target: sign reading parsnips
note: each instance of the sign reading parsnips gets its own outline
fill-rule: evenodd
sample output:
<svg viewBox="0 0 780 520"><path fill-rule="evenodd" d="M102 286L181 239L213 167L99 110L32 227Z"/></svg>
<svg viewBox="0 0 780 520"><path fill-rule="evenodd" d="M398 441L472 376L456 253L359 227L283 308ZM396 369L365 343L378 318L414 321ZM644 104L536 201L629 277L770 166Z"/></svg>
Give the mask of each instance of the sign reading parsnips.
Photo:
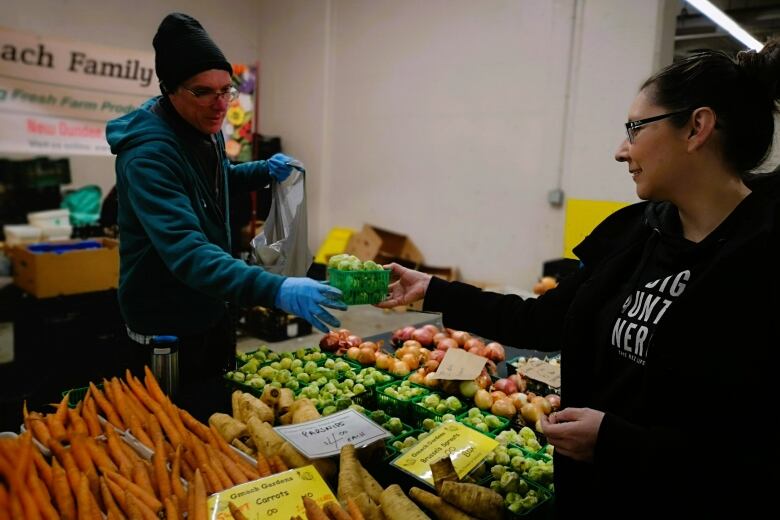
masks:
<svg viewBox="0 0 780 520"><path fill-rule="evenodd" d="M154 72L154 53L106 47L89 43L63 40L0 28L0 153L13 152L59 155L109 155L110 151L105 139L105 123L137 108L147 99L159 93L158 81Z"/></svg>

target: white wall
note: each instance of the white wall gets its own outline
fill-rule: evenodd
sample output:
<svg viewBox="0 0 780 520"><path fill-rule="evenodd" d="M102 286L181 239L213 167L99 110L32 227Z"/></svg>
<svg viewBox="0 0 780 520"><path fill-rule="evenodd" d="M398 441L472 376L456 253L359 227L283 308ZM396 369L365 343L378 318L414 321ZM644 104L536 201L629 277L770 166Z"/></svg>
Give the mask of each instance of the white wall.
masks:
<svg viewBox="0 0 780 520"><path fill-rule="evenodd" d="M540 273L542 260L560 256L563 246L563 211L547 205L547 192L561 183L568 197L634 200L633 183L611 156L622 136L626 112L639 84L659 64L661 52L672 55L657 44L665 0L581 0L574 44L571 98L564 125L564 108L575 0L405 0L383 1L347 0L260 0L260 17L269 29L260 32L260 52L264 66L261 95L262 125L281 130L289 149L311 165L311 182L316 191L310 218L311 245L316 246L332 226L360 227L364 221L409 234L421 249L430 265L458 265L466 279L529 287Z"/></svg>
<svg viewBox="0 0 780 520"><path fill-rule="evenodd" d="M258 54L258 40L257 3L253 0L233 0L227 4L214 2L193 2L186 0L135 0L131 1L107 0L22 0L3 2L1 23L4 27L39 34L47 34L61 38L93 43L122 48L152 51L152 39L161 20L170 12L179 11L192 15L201 22L229 59L234 62L256 61ZM115 179L113 157L93 157L75 156L70 158L72 174L72 187L78 187L88 184L98 184L105 194L113 186ZM13 158L27 158L22 156L7 156Z"/></svg>
<svg viewBox="0 0 780 520"><path fill-rule="evenodd" d="M633 183L611 156L621 137L627 108L640 82L660 64L671 59L671 52L660 45L664 17L674 20L664 8L672 0L580 0L576 27L572 28L575 0L238 0L227 4L166 0L27 0L3 6L3 26L114 46L149 50L157 25L166 13L179 9L198 18L232 61L261 61L259 129L265 134L282 136L286 152L303 159L309 168L310 244L315 251L331 226L359 227L366 221L411 235L431 265L457 265L466 279L529 287L540 273L542 261L562 254L564 210L547 205L547 192L560 185L568 197L634 200ZM106 189L113 184L113 159L72 158L75 185L96 182ZM564 111L568 73L572 72L568 111Z"/></svg>

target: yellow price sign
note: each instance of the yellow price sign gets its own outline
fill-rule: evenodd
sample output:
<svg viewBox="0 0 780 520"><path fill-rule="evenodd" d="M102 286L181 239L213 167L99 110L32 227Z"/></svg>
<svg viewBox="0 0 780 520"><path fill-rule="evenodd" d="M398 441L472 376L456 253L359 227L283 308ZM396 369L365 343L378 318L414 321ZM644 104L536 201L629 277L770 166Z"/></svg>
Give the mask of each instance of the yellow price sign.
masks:
<svg viewBox="0 0 780 520"><path fill-rule="evenodd" d="M270 519L280 519L287 520L298 515L305 517L302 497L307 496L321 505L337 500L314 466L305 466L239 485L210 496L208 500L210 520L234 520L228 508L228 502L233 502L249 520Z"/></svg>
<svg viewBox="0 0 780 520"><path fill-rule="evenodd" d="M431 431L429 435L412 447L405 453L393 460L391 464L432 486L433 480L430 464L448 455L452 460L454 468L459 478L463 478L470 472L492 451L498 446L498 442L460 423L449 421Z"/></svg>

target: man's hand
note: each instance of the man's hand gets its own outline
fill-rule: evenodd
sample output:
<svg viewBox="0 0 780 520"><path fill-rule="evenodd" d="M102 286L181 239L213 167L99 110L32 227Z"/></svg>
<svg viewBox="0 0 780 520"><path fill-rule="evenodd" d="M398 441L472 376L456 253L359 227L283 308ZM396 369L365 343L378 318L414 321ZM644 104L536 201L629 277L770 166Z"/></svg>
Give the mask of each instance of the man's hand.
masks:
<svg viewBox="0 0 780 520"><path fill-rule="evenodd" d="M280 183L287 179L294 169L305 172L305 169L300 161L281 153L277 153L266 161L269 169L269 174L275 181Z"/></svg>

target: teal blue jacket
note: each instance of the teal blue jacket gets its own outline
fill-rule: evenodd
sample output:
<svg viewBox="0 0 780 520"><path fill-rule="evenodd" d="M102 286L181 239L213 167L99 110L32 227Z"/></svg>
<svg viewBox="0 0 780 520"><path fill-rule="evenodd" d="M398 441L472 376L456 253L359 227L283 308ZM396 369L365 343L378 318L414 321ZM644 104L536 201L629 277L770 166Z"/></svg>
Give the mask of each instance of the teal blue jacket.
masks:
<svg viewBox="0 0 780 520"><path fill-rule="evenodd" d="M196 163L164 120L149 110L157 99L153 97L139 109L107 123L107 140L116 158L116 181L118 197L118 221L120 232L120 275L118 295L121 312L128 327L140 334L170 334L184 336L205 332L224 315L227 302L248 306L258 305L271 306L284 278L231 257L229 225L217 206L214 193L192 165ZM231 166L224 153L224 140L218 132L218 147L225 167L222 208L228 215L228 190L255 190L269 184L270 178L265 160Z"/></svg>

